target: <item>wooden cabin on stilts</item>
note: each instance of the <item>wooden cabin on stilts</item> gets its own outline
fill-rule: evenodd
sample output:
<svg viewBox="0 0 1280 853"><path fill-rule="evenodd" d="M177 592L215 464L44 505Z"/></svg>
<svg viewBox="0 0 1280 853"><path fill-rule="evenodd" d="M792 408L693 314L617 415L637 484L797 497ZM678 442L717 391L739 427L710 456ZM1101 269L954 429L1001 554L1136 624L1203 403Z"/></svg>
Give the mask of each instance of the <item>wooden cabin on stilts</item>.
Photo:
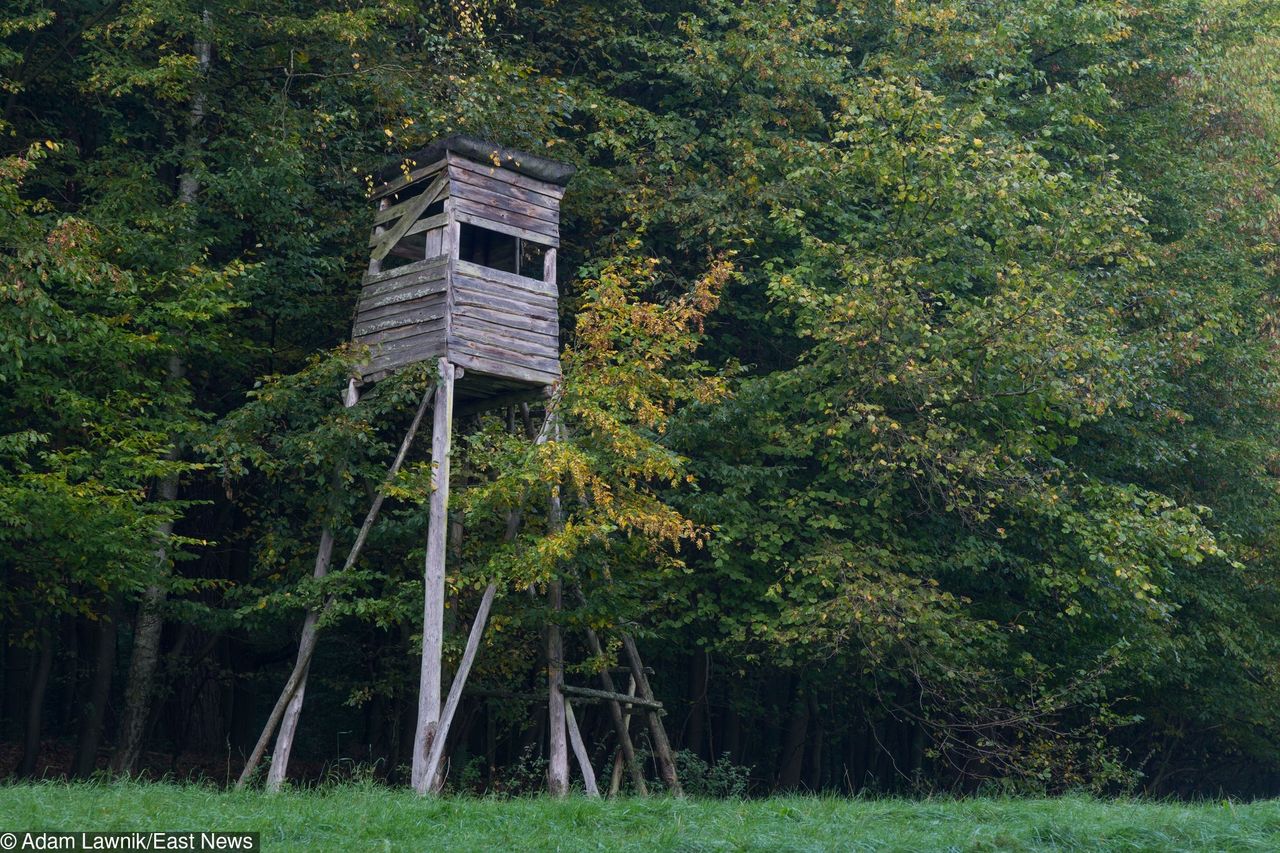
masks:
<svg viewBox="0 0 1280 853"><path fill-rule="evenodd" d="M406 365L434 359L438 369L432 436L433 479L424 575L423 651L411 778L418 792L436 790L442 782L439 764L450 719L442 718L441 691L451 435L455 400L493 406L546 393L560 378L556 272L560 202L574 169L567 165L465 136L453 136L405 157L399 164L376 175L372 196L379 203L369 244L372 252L355 317L353 342L369 346L371 357L359 380L369 384Z"/></svg>
<svg viewBox="0 0 1280 853"><path fill-rule="evenodd" d="M492 584L486 589L447 697L441 701L449 492L449 461L455 410L474 412L545 399L548 413L535 441L554 440L560 428L550 401L560 377L556 271L560 203L574 167L468 136L451 136L407 156L375 176L370 197L378 204L369 241L370 259L357 306L352 338L369 349L369 358L349 384L343 402L356 406L363 389L403 367L425 361L437 366L437 383L423 400L383 485L396 475L427 407L432 406L432 482L424 573L423 650L412 762L412 784L420 793L438 792L444 783L447 736L497 590ZM629 731L631 709L643 711L664 785L679 794L673 756L661 720L662 707L653 695L633 639L622 635L632 685L627 694L618 692L608 671L601 674L602 690L564 685L564 643L558 623L546 627L549 789L554 795L568 792L568 751L573 747L588 793L598 794L598 786L568 696L579 702L606 702L619 749L611 789L616 791L623 763L638 793L646 790ZM314 645L318 614L308 613L294 670L240 779L245 784L277 725L282 727L274 756L286 764ZM343 567L352 566L378 513L385 491L380 490ZM546 590L550 610L560 610L563 591L557 580ZM599 656L602 647L594 632L586 632L590 652ZM560 523L558 499L552 497L550 527ZM332 533L321 544L326 572ZM271 769L278 786L285 769Z"/></svg>

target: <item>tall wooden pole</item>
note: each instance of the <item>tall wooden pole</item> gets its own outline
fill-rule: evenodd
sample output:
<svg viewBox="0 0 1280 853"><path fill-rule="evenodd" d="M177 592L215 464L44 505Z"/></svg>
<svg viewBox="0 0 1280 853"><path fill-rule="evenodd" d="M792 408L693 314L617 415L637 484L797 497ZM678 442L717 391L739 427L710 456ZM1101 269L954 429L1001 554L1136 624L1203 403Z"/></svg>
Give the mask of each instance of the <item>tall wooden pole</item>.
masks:
<svg viewBox="0 0 1280 853"><path fill-rule="evenodd" d="M562 631L557 620L562 607L562 581L555 577L548 584L547 598L551 615L546 627L546 649L548 668L548 710L549 736L548 790L551 795L559 797L568 794L569 772L565 701L562 689L564 682L564 652ZM563 517L558 484L552 487L548 515L548 530L553 536L563 528ZM559 423L552 423L551 430L553 438L559 439ZM550 412L547 419L556 418L555 412Z"/></svg>
<svg viewBox="0 0 1280 853"><path fill-rule="evenodd" d="M548 790L551 795L559 797L567 794L569 773L565 702L562 689L564 682L564 657L562 633L559 625L552 620L546 627L546 650L548 662L549 713L548 717L549 727L548 746L549 752L548 775ZM560 579L555 579L548 584L548 603L554 620L561 609L562 603L562 592Z"/></svg>
<svg viewBox="0 0 1280 853"><path fill-rule="evenodd" d="M428 779L428 758L440 719L445 587L445 569L448 523L449 461L454 395L455 368L446 358L439 359L439 376L434 410L432 451L433 479L424 575L424 615L418 713L414 744L411 777L413 786L418 793L426 794Z"/></svg>
<svg viewBox="0 0 1280 853"><path fill-rule="evenodd" d="M624 751L618 750L615 755L608 796L612 798L618 795L620 787L624 762ZM630 705L621 714L622 727L621 731L626 735L626 741L630 743L629 730L631 711ZM635 683L634 676L630 676L626 695L635 696ZM637 792L643 796L647 794L647 787L643 785L643 775L639 774L641 784L637 786ZM633 765L638 767L638 762L633 761ZM633 773L633 780L637 777Z"/></svg>

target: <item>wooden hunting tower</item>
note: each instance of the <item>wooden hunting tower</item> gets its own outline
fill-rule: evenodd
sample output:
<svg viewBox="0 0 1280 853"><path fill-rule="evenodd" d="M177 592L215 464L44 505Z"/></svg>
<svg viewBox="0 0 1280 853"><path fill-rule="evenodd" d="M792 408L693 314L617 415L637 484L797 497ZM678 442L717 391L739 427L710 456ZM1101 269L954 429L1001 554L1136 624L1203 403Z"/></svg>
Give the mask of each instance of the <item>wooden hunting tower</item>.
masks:
<svg viewBox="0 0 1280 853"><path fill-rule="evenodd" d="M357 308L352 340L370 347L371 357L362 370L361 382L375 382L397 369L420 361L444 358L464 371L456 392L463 401L552 386L560 377L556 272L560 202L574 167L466 136L451 136L414 153L375 175L372 196L378 206L370 239L371 259Z"/></svg>
<svg viewBox="0 0 1280 853"><path fill-rule="evenodd" d="M371 192L378 205L369 242L371 258L356 311L352 340L368 346L371 354L343 395L344 406L358 406L361 383L373 383L405 365L433 360L438 373L423 397L344 563L344 572L354 565L428 409L431 409L431 483L423 576L422 654L410 781L419 793L439 792L445 780L448 736L499 585L491 578L480 601L446 698L442 695L451 442L455 399L470 400L469 412L504 406L514 419L514 404L544 396L541 429L533 438L535 444L563 437L553 387L560 378L556 273L560 202L574 167L465 136L452 136L410 155L375 175ZM679 795L674 759L644 667L631 636L621 635L633 678L627 695L617 692L607 669L600 673L603 690L564 685L564 646L559 623L553 618L546 625L548 789L561 796L568 791L568 745L571 740L587 792L599 796L594 772L570 701L608 701L620 748L637 792L646 792L643 769L636 757L623 707L644 709L665 788ZM237 783L244 785L279 725L267 786L277 788L284 781L322 611L308 610L296 664ZM327 575L334 542L331 521L325 522L313 572L317 579ZM563 524L558 487L549 485L547 527L556 530ZM561 580L547 582L548 605L554 612L563 606ZM595 632L586 631L594 656L604 654ZM507 516L508 536L518 533L519 512Z"/></svg>

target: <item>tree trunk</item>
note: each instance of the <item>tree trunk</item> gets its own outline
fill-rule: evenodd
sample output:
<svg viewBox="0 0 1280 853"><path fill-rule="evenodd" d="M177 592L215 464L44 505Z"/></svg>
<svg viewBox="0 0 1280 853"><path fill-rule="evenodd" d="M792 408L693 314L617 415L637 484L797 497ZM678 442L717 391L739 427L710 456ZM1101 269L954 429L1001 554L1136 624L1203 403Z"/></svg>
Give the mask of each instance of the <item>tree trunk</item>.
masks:
<svg viewBox="0 0 1280 853"><path fill-rule="evenodd" d="M91 776L96 768L96 762L115 663L116 653L116 620L119 607L112 605L108 615L99 622L94 659L94 671L86 703L81 712L76 756L73 771L74 777L85 778Z"/></svg>
<svg viewBox="0 0 1280 853"><path fill-rule="evenodd" d="M34 776L37 766L40 751L43 722L43 713L53 658L54 642L54 632L47 627L42 632L39 656L32 674L31 686L27 704L24 739L24 748L17 775L25 778Z"/></svg>
<svg viewBox="0 0 1280 853"><path fill-rule="evenodd" d="M684 747L696 755L713 759L715 756L708 756L704 747L707 712L707 692L709 677L709 663L707 650L698 648L691 657L689 676L689 689L690 709Z"/></svg>
<svg viewBox="0 0 1280 853"><path fill-rule="evenodd" d="M809 739L809 745L807 763L806 786L810 792L817 792L821 786L822 781L824 732L816 696L810 696L809 704L810 726L812 733Z"/></svg>
<svg viewBox="0 0 1280 853"><path fill-rule="evenodd" d="M913 786L919 786L922 782L925 752L925 730L922 723L917 722L912 726L910 748L910 762L909 769Z"/></svg>
<svg viewBox="0 0 1280 853"><path fill-rule="evenodd" d="M111 767L114 774L132 774L139 756L150 710L154 684L154 676L158 661L163 620L161 609L165 599L165 591L159 584L153 584L145 590L138 612L127 680L124 692L124 710L119 723L116 745ZM161 489L169 493L168 501L176 498L177 482L161 483ZM172 525L166 523L161 531L162 537L171 534ZM159 553L161 559L167 558L163 547Z"/></svg>
<svg viewBox="0 0 1280 853"><path fill-rule="evenodd" d="M785 791L795 790L799 786L802 774L804 751L809 715L809 704L798 688L779 758L778 788Z"/></svg>
<svg viewBox="0 0 1280 853"><path fill-rule="evenodd" d="M141 600L134 635L134 642L125 694L125 708L121 718L112 770L123 775L132 773L141 750L154 688L154 679L159 653L166 589L162 582L170 572L168 544L173 528L172 520L158 526L157 582L148 586ZM187 165L179 179L179 202L185 206L196 205L199 183L195 173L194 151L206 110L206 96L203 80L208 74L212 58L212 47L209 41L201 39L194 42L197 66L201 80L197 82L189 113L189 137ZM186 367L179 353L172 353L167 364L167 381L171 386L180 383L185 377ZM178 497L178 475L166 476L158 485L157 494L161 501L172 502ZM166 461L176 461L181 457L176 438L166 454ZM210 13L206 8L201 16L206 31L210 24Z"/></svg>
<svg viewBox="0 0 1280 853"><path fill-rule="evenodd" d="M8 622L0 624L0 655L3 659L3 670L0 674L3 690L3 706L0 710L0 740L16 740L21 737L20 731L24 721L28 682L32 655L25 649L13 644ZM0 584L5 579L0 575Z"/></svg>
<svg viewBox="0 0 1280 853"><path fill-rule="evenodd" d="M728 707L724 717L724 732L721 741L723 751L735 762L741 763L741 717L738 709L737 696L731 694Z"/></svg>

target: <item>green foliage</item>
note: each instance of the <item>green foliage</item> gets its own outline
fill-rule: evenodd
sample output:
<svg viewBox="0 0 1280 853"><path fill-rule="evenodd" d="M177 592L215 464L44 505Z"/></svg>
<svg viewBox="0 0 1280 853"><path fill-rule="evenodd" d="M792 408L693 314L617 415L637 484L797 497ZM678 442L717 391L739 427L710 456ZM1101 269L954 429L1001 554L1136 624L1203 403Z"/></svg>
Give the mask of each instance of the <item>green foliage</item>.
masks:
<svg viewBox="0 0 1280 853"><path fill-rule="evenodd" d="M925 731L914 768L943 788L998 774L1034 788L1230 785L1280 762L1280 600L1276 585L1280 384L1276 363L1277 186L1280 132L1275 4L1250 0L797 2L557 2L196 4L23 4L0 23L0 77L9 145L0 164L0 374L10 392L0 404L0 609L24 644L61 614L90 619L162 578L175 590L171 617L275 660L304 609L333 594L338 665L320 694L368 710L409 696L430 461L422 444L411 455L361 562L318 583L309 577L322 523L333 519L339 564L430 375L423 367L382 383L352 410L338 400L357 353L342 348L365 261L368 175L392 154L460 130L574 162L561 250L565 382L546 405L467 420L453 466L458 524L449 570L451 643L485 582L523 593L560 579L572 590L563 623L660 638L672 663L698 651L732 662L717 702L760 715L810 696L818 707L860 709L854 726L908 725ZM544 607L509 593L500 598L476 678L506 688L535 677ZM154 559L168 521L176 571ZM155 483L180 475L181 500L160 500ZM1173 768L1217 762L1202 779L1175 779ZM193 51L197 39L213 46L206 72Z"/></svg>

